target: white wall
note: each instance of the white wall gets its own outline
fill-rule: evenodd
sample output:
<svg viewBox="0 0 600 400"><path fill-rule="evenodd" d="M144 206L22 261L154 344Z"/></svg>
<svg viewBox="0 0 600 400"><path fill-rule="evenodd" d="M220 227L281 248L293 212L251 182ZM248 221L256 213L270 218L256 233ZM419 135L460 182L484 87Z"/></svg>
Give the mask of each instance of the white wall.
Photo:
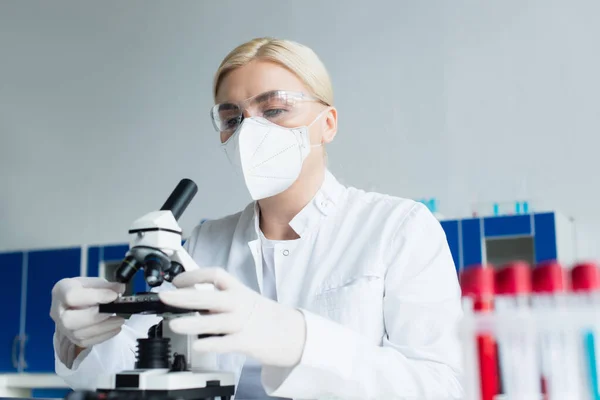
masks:
<svg viewBox="0 0 600 400"><path fill-rule="evenodd" d="M599 257L600 216L595 199L600 190L594 174L600 172L595 156L600 142L600 75L600 27L595 17L600 13L600 3L593 1L496 2L332 1L230 1L102 1L13 1L0 4L0 250L127 241L126 230L133 219L160 206L179 179L187 176L197 181L201 192L181 221L188 232L199 219L233 213L250 201L243 187L235 180L207 116L211 103L211 78L219 62L232 47L252 37L267 35L295 39L312 47L321 56L333 77L341 129L329 152L332 171L346 184L406 197L438 197L441 212L449 216L469 215L471 202L532 198L539 207L556 209L577 219L580 257Z"/></svg>

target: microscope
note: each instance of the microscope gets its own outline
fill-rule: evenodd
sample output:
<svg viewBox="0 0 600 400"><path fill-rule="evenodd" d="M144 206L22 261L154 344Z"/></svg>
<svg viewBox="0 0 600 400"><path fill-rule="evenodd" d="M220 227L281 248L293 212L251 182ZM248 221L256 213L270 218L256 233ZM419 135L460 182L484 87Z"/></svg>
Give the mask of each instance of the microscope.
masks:
<svg viewBox="0 0 600 400"><path fill-rule="evenodd" d="M99 312L124 315L143 314L154 314L162 317L162 321L149 329L148 337L137 340L136 362L134 368L114 374L99 375L96 392L71 392L67 400L157 400L161 399L182 400L200 400L211 399L230 400L235 391L235 378L232 373L218 372L215 355L194 353L192 346L194 341L210 335L189 336L175 334L169 328L169 320L186 315L203 314L203 310L181 309L169 306L161 302L156 292L145 292L127 296L120 296L115 302L99 305ZM189 179L182 179L159 211L150 212L134 222L129 230L130 242L129 250L116 272L115 280L122 283L128 283L138 271L143 270L146 283L153 288L170 281L182 272L200 268L182 246L182 231L178 224L178 220L197 192L197 185ZM189 290L216 290L212 284L203 284Z"/></svg>

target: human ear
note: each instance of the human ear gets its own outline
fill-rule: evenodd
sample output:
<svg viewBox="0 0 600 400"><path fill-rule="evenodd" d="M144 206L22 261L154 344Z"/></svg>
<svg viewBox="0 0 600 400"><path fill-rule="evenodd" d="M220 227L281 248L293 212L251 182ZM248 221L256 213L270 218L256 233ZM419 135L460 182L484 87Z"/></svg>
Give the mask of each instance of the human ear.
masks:
<svg viewBox="0 0 600 400"><path fill-rule="evenodd" d="M331 143L337 133L337 111L335 107L331 107L327 110L323 119L324 128L322 138L323 143L326 144Z"/></svg>

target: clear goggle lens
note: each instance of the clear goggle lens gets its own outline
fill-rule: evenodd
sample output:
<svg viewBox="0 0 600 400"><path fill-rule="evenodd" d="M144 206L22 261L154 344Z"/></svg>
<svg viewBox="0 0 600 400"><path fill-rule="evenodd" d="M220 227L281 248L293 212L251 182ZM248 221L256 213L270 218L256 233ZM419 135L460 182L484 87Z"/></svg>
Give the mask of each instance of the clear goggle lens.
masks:
<svg viewBox="0 0 600 400"><path fill-rule="evenodd" d="M285 126L287 121L293 121L295 117L301 114L303 109L301 103L308 101L319 101L313 97L300 92L280 91L271 91L250 98L240 103L224 103L215 105L211 111L211 117L215 128L218 132L233 133L240 125L244 117L243 113L246 111L252 116L262 117L278 125Z"/></svg>

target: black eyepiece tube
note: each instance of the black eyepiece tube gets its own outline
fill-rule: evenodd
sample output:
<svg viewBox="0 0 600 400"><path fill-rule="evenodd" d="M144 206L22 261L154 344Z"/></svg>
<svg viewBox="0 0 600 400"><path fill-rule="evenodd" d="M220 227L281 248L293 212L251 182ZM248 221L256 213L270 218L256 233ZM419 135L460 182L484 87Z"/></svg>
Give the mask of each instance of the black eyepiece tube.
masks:
<svg viewBox="0 0 600 400"><path fill-rule="evenodd" d="M183 213L197 192L198 190L197 185L191 180L186 178L181 180L162 207L160 211L170 210L177 221Z"/></svg>

